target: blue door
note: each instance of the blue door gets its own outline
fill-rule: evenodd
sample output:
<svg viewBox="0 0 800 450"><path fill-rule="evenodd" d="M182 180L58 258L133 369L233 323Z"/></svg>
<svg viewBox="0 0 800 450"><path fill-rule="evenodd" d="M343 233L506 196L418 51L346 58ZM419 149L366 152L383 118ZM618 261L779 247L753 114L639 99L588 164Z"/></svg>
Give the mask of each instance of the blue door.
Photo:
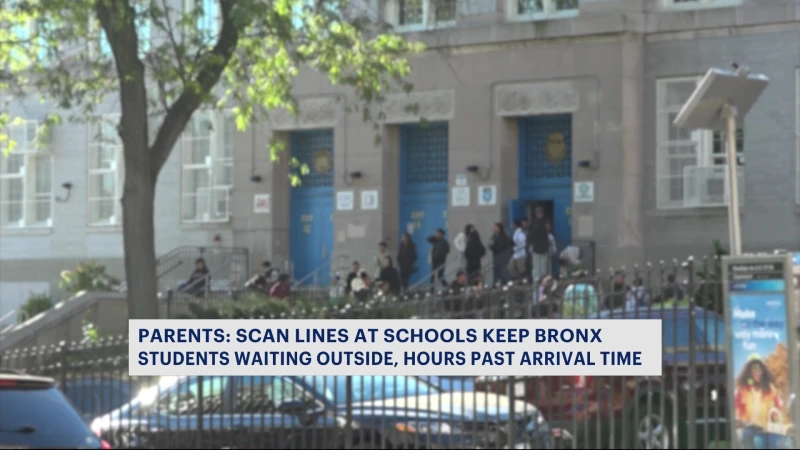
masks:
<svg viewBox="0 0 800 450"><path fill-rule="evenodd" d="M401 145L400 202L400 232L410 232L417 248L418 255L416 272L411 276L411 284L416 283L430 276L432 269L429 258L431 247L427 240L439 228L447 229L448 194L448 123L427 123L402 126L400 132Z"/></svg>
<svg viewBox="0 0 800 450"><path fill-rule="evenodd" d="M572 114L560 114L530 117L519 120L519 194L518 203L531 205L537 202L546 202L552 205L551 222L559 251L570 244L572 236L571 217L572 195Z"/></svg>
<svg viewBox="0 0 800 450"><path fill-rule="evenodd" d="M302 285L327 285L330 280L330 260L333 248L333 130L294 131L290 137L290 156L299 163L308 165L310 172L301 176L301 185L291 188L290 253L294 270L294 281L300 281Z"/></svg>

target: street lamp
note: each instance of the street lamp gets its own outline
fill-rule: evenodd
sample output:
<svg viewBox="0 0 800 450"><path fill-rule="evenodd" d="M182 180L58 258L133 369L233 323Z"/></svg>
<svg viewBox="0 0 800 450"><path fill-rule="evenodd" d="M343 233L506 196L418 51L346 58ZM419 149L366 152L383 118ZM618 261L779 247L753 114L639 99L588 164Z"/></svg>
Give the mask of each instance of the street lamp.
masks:
<svg viewBox="0 0 800 450"><path fill-rule="evenodd" d="M722 131L726 133L728 203L730 238L730 254L734 256L741 255L741 237L737 170L736 127L742 124L746 115L770 82L767 76L759 74L750 74L748 68L732 62L733 71L710 68L674 120L674 126L695 130L707 130Z"/></svg>

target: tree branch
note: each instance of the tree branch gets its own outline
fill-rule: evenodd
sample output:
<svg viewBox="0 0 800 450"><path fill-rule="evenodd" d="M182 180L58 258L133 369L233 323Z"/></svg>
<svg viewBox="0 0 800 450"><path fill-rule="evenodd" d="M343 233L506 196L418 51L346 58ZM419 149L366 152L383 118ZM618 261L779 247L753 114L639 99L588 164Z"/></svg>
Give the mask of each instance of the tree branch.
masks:
<svg viewBox="0 0 800 450"><path fill-rule="evenodd" d="M219 0L222 22L221 31L215 47L199 61L201 67L194 80L197 86L185 85L182 93L178 98L169 108L151 148L152 156L152 168L154 176L157 176L192 115L204 101L206 96L218 82L224 70L235 51L239 37L239 32L231 14L233 8L239 0Z"/></svg>

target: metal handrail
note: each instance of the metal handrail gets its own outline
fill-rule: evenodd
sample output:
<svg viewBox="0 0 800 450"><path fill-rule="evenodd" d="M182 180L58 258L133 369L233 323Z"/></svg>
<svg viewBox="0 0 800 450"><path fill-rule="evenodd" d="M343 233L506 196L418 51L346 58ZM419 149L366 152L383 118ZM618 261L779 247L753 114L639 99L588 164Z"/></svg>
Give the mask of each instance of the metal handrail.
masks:
<svg viewBox="0 0 800 450"><path fill-rule="evenodd" d="M453 259L459 259L457 266L451 270L445 270L445 278L446 278L464 269L463 258L464 260L463 253L458 252L458 254L446 262L445 267L450 266ZM426 285L430 285L430 279L437 270L431 270L424 278L410 286L406 291L412 291ZM492 258L482 265L479 270L482 274L485 270L494 266L494 258L492 255ZM513 248L506 251L508 253L513 254L514 249Z"/></svg>
<svg viewBox="0 0 800 450"><path fill-rule="evenodd" d="M200 280L204 280L211 281L211 275L214 271L213 269L209 269L209 273L205 276L197 279L186 285L185 287L191 287L199 283ZM226 260L214 267L215 270L226 265L230 263L230 260ZM210 292L210 283L207 283L204 292L206 293Z"/></svg>
<svg viewBox="0 0 800 450"><path fill-rule="evenodd" d="M339 261L344 260L349 261L349 257L346 255L339 255L336 259L332 258L328 261L327 261L322 265L316 268L311 272L302 278L294 281L291 285L292 288L300 286L305 282L312 278L316 279L320 272L324 269L333 267L335 261ZM316 285L316 281L314 284Z"/></svg>
<svg viewBox="0 0 800 450"><path fill-rule="evenodd" d="M185 262L183 261L178 261L178 262L173 265L173 266L161 273L157 275L157 278L160 279L180 266Z"/></svg>

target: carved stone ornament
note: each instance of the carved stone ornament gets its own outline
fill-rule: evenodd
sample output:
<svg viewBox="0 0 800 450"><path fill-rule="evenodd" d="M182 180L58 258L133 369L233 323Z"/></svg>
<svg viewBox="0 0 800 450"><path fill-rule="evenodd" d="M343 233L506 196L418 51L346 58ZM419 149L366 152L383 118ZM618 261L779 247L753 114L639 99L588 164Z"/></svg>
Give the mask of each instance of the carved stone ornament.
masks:
<svg viewBox="0 0 800 450"><path fill-rule="evenodd" d="M287 130L302 129L325 128L334 127L338 120L340 105L334 97L321 97L317 98L310 98L299 100L297 115L293 116L288 110L282 109L270 112L270 121L273 130Z"/></svg>
<svg viewBox="0 0 800 450"><path fill-rule="evenodd" d="M495 91L496 107L495 115L504 116L523 116L537 114L560 113L567 113L577 111L580 102L579 95L572 82L542 82L540 83L527 83L498 86Z"/></svg>
<svg viewBox="0 0 800 450"><path fill-rule="evenodd" d="M438 90L436 91L427 91L387 95L382 107L385 123L401 123L416 122L422 119L429 121L438 121L451 120L454 115L454 90Z"/></svg>

